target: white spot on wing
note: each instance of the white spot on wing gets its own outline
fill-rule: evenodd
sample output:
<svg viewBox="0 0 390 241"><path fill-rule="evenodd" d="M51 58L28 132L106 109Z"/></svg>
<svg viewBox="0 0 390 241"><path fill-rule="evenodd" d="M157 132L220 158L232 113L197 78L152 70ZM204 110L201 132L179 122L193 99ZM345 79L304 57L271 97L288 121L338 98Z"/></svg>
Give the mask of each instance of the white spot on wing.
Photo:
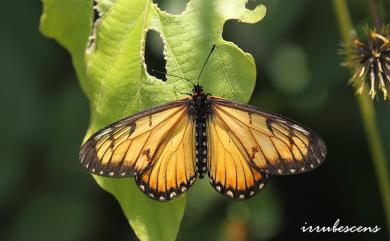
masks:
<svg viewBox="0 0 390 241"><path fill-rule="evenodd" d="M299 126L294 124L295 125L292 125L293 128L307 135L309 134L309 132L303 128Z"/></svg>
<svg viewBox="0 0 390 241"><path fill-rule="evenodd" d="M176 192L172 192L171 194L170 192L170 197L171 199L177 195Z"/></svg>
<svg viewBox="0 0 390 241"><path fill-rule="evenodd" d="M228 191L226 194L231 197L233 197L233 192L232 191Z"/></svg>
<svg viewBox="0 0 390 241"><path fill-rule="evenodd" d="M100 133L95 136L96 139L98 139L102 136L103 136L108 133L113 129L110 128L108 128L104 130Z"/></svg>

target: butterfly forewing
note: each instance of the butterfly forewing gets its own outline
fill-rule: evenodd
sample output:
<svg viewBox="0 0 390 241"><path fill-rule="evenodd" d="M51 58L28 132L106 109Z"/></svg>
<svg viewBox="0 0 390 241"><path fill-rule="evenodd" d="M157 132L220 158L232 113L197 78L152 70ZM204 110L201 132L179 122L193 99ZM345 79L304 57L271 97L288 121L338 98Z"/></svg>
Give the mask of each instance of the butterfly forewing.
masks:
<svg viewBox="0 0 390 241"><path fill-rule="evenodd" d="M241 104L218 98L211 97L211 103L212 113L214 120L223 123L228 132L231 133L232 139L236 139L236 142L240 149L247 157L252 166L258 170L277 175L283 175L300 173L312 170L322 163L326 155L326 148L322 140L313 132L307 128L300 125L295 122L288 119L252 106Z"/></svg>
<svg viewBox="0 0 390 241"><path fill-rule="evenodd" d="M86 141L81 148L80 155L80 159L83 166L93 173L98 175L116 177L123 177L141 174L151 166L158 150L161 151L163 142L176 126L187 115L189 99L178 100L137 114L124 119L112 124L97 132Z"/></svg>

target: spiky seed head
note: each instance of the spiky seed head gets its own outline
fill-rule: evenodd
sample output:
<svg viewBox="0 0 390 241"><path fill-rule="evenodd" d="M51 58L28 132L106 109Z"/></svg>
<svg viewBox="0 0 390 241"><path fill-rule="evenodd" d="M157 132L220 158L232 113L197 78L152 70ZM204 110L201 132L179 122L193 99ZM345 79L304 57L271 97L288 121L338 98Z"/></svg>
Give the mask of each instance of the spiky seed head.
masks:
<svg viewBox="0 0 390 241"><path fill-rule="evenodd" d="M365 28L364 35L361 39L355 38L340 51L340 53L346 56L346 60L343 62L343 66L345 66L353 71L353 74L350 80L351 84L356 87L356 93L361 95L364 91L366 83L368 81L369 89L369 96L373 99L377 94L378 90L382 92L384 100L390 99L389 97L390 87L390 25L382 27L378 32L376 28L372 29Z"/></svg>

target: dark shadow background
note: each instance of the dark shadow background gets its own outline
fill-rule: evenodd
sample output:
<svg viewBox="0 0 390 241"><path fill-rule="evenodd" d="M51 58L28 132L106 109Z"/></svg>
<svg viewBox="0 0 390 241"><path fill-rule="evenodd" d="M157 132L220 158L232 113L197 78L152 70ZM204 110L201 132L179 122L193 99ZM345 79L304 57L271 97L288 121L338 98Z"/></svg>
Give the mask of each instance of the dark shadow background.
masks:
<svg viewBox="0 0 390 241"><path fill-rule="evenodd" d="M258 71L258 81L250 103L282 114L309 126L322 136L328 146L328 157L322 166L313 172L302 175L272 178L269 187L261 194L247 202L233 202L217 194L203 181L198 183L189 194L189 202L177 240L228 240L232 241L253 240L385 240L389 237L371 158L367 145L356 99L351 87L347 86L348 72L340 67L341 57L337 55L340 39L331 1L297 0L293 1L263 0L268 10L265 19L257 24L249 25L230 21L225 24L224 38L234 42L255 57ZM78 159L79 147L88 125L89 109L87 100L80 88L68 53L55 42L45 38L37 31L42 7L40 2L16 0L2 2L0 50L1 87L0 92L1 159L0 164L0 240L16 241L136 240L116 201L97 186L91 176L80 167ZM332 226L339 217L343 226L347 225L378 226L382 228L377 234L316 234L302 233L300 229L304 224ZM379 124L387 156L390 157L390 105L380 100L375 102ZM366 22L368 14L367 1L349 1L354 23L359 26ZM148 65L161 70L157 40L151 36L148 47ZM179 13L184 5L181 1L158 1L160 6L170 12Z"/></svg>

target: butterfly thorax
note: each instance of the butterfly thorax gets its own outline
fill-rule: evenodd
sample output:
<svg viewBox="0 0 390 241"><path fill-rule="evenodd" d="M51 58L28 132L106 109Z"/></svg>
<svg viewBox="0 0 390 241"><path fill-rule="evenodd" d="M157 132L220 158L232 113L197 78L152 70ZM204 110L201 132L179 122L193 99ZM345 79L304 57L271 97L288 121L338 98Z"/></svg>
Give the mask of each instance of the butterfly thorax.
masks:
<svg viewBox="0 0 390 241"><path fill-rule="evenodd" d="M208 95L204 94L201 86L195 85L193 91L192 100L190 110L190 116L191 114L195 123L195 149L196 159L195 168L197 173L200 178L204 177L208 170L207 165L207 154L208 150L207 145L207 129L206 124L208 117L211 112L210 101Z"/></svg>

